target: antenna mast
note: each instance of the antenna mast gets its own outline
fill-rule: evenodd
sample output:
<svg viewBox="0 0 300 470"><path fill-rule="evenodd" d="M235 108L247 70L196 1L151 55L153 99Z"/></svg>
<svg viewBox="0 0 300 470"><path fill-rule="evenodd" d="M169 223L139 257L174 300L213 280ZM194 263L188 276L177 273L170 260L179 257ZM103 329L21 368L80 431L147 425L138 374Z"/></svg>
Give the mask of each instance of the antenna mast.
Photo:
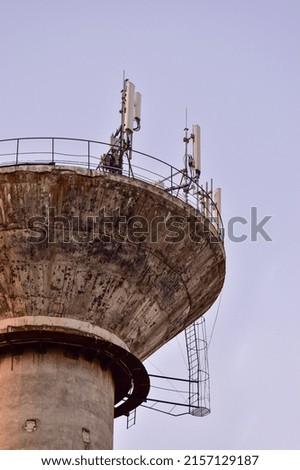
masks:
<svg viewBox="0 0 300 470"><path fill-rule="evenodd" d="M192 125L192 132L189 136L189 129L187 126L187 109L186 107L185 117L185 121L184 136L183 141L185 145L184 160L184 168L182 171L182 175L181 180L177 188L177 194L181 190L183 190L185 197L186 202L188 202L188 197L190 190L194 190L199 184L200 174L201 174L200 155L200 125ZM189 144L192 140L192 154L189 153Z"/></svg>
<svg viewBox="0 0 300 470"><path fill-rule="evenodd" d="M99 166L104 170L117 173L122 174L124 156L127 159L129 168L129 175L133 176L132 165L131 167L132 152L133 132L139 131L141 128L141 94L135 91L135 85L127 79L125 79L125 73L123 76L123 87L121 91L121 107L120 111L121 117L121 123L118 129L111 135L110 144L111 144L110 148L106 154L102 155Z"/></svg>

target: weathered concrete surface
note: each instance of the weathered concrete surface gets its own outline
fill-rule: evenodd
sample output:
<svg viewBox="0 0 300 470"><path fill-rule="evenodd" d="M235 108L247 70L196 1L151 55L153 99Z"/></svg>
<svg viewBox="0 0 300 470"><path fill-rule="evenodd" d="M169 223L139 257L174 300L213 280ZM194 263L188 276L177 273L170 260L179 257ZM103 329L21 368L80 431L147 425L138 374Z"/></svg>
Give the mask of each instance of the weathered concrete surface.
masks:
<svg viewBox="0 0 300 470"><path fill-rule="evenodd" d="M118 394L118 382L123 386L122 380L101 367L98 361L67 353L61 343L47 344L43 353L32 344L18 346L17 355L7 336L10 329L22 329L23 341L28 344L31 326L38 329L50 328L51 334L60 328L95 335L115 347L121 347L128 356L127 350L143 360L200 316L211 306L222 288L225 272L225 256L223 247L211 225L203 225L204 219L198 218L196 212L174 197L151 185L117 175L64 167L26 166L0 168L0 331L1 335L0 376L1 391L0 400L0 449L108 449L112 447L114 402ZM198 223L197 241L189 236L190 224ZM113 212L114 218L107 219Z"/></svg>
<svg viewBox="0 0 300 470"><path fill-rule="evenodd" d="M22 316L0 320L0 383L1 387L0 402L0 449L110 449L112 445L112 421L114 417L126 414L142 403L147 396L150 384L147 372L138 359L129 352L125 344L113 334L99 327L73 319L37 315L35 316ZM130 396L123 401L130 390ZM23 422L24 416L31 416Z"/></svg>
<svg viewBox="0 0 300 470"><path fill-rule="evenodd" d="M79 334L93 336L94 338L101 339L109 343L116 345L125 350L129 351L125 343L112 333L97 326L95 326L90 323L85 322L69 318L44 316L40 315L38 316L23 316L11 318L7 318L3 320L0 320L0 335L13 329L25 330L27 326L33 327L37 330L42 330L45 328L65 331L69 330L78 332Z"/></svg>
<svg viewBox="0 0 300 470"><path fill-rule="evenodd" d="M101 174L82 169L58 168L51 166L25 166L0 168L0 319L29 315L38 315L71 318L89 322L113 333L121 339L137 357L143 360L204 313L214 302L223 285L225 270L225 258L223 246L214 235L213 227L206 231L199 227L200 239L196 242L189 238L187 223L183 224L184 238L176 243L167 239L176 234L166 228L166 220L174 216L189 217L195 221L195 213L187 205L156 187L139 181L107 173ZM130 240L125 241L122 233L114 235L109 243L99 228L103 208L108 216L112 210L119 209L120 217L146 217L146 226L136 225L147 234L147 225L153 230L139 244L136 236L131 235ZM87 217L94 218L98 238L86 229ZM109 237L113 225L107 222L105 235ZM53 238L49 243L49 234L52 230ZM52 229L47 223L54 220ZM81 238L78 243L78 232Z"/></svg>
<svg viewBox="0 0 300 470"><path fill-rule="evenodd" d="M110 372L102 370L98 361L88 361L80 357L74 357L65 350L58 348L47 348L47 353L39 354L33 349L29 348L21 354L13 357L9 355L0 355L0 379L1 387L0 410L1 421L0 432L0 449L108 449L112 449L113 424L114 385Z"/></svg>

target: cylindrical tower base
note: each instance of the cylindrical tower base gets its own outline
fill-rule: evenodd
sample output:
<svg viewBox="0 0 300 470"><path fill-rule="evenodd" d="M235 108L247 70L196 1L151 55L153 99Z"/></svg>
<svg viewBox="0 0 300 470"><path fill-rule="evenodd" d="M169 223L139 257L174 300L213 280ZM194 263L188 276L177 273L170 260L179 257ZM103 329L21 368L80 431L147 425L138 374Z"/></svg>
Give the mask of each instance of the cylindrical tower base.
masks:
<svg viewBox="0 0 300 470"><path fill-rule="evenodd" d="M0 449L7 450L29 449L100 450L113 449L113 423L114 417L127 414L145 400L149 390L149 377L144 367L138 359L129 352L125 343L113 334L103 329L81 321L54 317L31 316L0 320L0 381L1 385L0 404Z"/></svg>
<svg viewBox="0 0 300 470"><path fill-rule="evenodd" d="M42 353L30 348L15 356L7 355L0 357L0 370L1 384L0 407L1 424L0 431L0 449L111 449L113 441L114 397L114 385L112 375L109 370L103 370L96 359L89 361L67 349L48 347L46 352Z"/></svg>

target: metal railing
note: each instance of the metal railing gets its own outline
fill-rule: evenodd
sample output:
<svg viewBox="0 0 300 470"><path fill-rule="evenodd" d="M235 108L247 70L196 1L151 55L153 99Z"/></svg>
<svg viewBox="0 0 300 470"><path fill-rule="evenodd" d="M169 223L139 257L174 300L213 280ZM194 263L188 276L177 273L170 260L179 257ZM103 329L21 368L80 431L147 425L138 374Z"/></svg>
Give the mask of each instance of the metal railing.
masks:
<svg viewBox="0 0 300 470"><path fill-rule="evenodd" d="M183 170L180 170L158 158L139 151L132 151L132 160L123 158L122 169L105 164L101 164L101 156L107 155L112 148L111 144L103 142L76 138L54 137L26 137L0 140L0 167L30 164L46 164L81 167L102 172L112 172L123 176L140 180L152 184L171 195L191 206L204 216L214 228L219 239L223 240L224 229L220 213L210 194Z"/></svg>

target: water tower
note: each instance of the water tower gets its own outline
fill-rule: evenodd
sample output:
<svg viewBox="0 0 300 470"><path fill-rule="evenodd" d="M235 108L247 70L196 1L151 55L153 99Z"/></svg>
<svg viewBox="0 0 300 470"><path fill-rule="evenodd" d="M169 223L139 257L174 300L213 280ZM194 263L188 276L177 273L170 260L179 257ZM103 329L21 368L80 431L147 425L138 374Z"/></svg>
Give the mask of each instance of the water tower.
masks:
<svg viewBox="0 0 300 470"><path fill-rule="evenodd" d="M1 141L0 200L0 441L0 449L111 449L113 440L113 419L127 414L146 400L150 382L142 361L205 313L216 299L222 287L225 273L225 259L219 210L219 192L200 186L200 127L194 125L191 135L186 129L185 146L193 148L191 156L186 152L184 170L178 170L162 161L132 150L132 135L140 126L140 94L135 92L134 84L126 80L122 92L121 125L113 135L109 144L76 139L46 138L9 139Z"/></svg>

